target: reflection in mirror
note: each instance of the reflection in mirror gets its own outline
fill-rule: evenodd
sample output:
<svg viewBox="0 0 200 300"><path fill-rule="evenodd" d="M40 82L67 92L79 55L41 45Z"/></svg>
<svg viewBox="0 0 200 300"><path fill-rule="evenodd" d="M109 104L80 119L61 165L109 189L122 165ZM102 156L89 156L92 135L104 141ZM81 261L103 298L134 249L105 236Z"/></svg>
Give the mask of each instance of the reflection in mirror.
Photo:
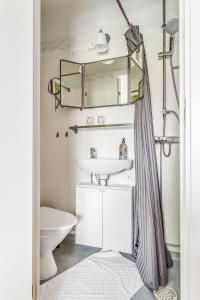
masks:
<svg viewBox="0 0 200 300"><path fill-rule="evenodd" d="M85 108L100 107L126 105L133 103L143 97L143 44L130 56L127 56L89 63L83 65L63 60L60 61L60 75L61 91L60 90L61 105L64 106L80 108L84 107ZM59 84L56 89L60 89Z"/></svg>
<svg viewBox="0 0 200 300"><path fill-rule="evenodd" d="M130 99L130 103L133 103L143 97L144 92L143 85L143 45L141 45L130 57Z"/></svg>
<svg viewBox="0 0 200 300"><path fill-rule="evenodd" d="M77 107L81 108L82 106L82 76L81 71L82 73L81 65L77 63L74 63L63 60L61 60L60 70L61 90L61 105L64 106Z"/></svg>
<svg viewBox="0 0 200 300"><path fill-rule="evenodd" d="M84 106L87 107L110 106L113 105L127 104L128 102L128 58L123 56L122 58L118 58L86 64L85 67L84 95Z"/></svg>

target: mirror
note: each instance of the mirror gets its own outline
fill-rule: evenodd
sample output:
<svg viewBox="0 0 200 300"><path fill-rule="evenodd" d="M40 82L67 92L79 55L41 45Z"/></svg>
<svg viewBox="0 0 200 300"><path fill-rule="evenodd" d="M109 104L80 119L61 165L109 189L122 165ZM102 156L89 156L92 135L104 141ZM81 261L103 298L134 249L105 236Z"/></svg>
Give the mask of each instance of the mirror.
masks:
<svg viewBox="0 0 200 300"><path fill-rule="evenodd" d="M53 78L49 81L48 88L49 93L55 96L60 94L60 80L57 78Z"/></svg>
<svg viewBox="0 0 200 300"><path fill-rule="evenodd" d="M106 106L126 104L128 103L128 61L127 57L122 57L109 60L94 62L96 63L90 63L85 65L84 95L84 107L93 107Z"/></svg>
<svg viewBox="0 0 200 300"><path fill-rule="evenodd" d="M61 91L61 95L60 93L61 99L61 106L74 107L78 108L82 107L82 65L77 63L71 62L65 60L61 60L60 63L60 73Z"/></svg>
<svg viewBox="0 0 200 300"><path fill-rule="evenodd" d="M61 88L60 90L61 106L80 108L90 108L126 105L131 104L143 97L144 92L143 89L143 44L130 56L127 56L89 63L81 64L64 60L60 60L60 82Z"/></svg>

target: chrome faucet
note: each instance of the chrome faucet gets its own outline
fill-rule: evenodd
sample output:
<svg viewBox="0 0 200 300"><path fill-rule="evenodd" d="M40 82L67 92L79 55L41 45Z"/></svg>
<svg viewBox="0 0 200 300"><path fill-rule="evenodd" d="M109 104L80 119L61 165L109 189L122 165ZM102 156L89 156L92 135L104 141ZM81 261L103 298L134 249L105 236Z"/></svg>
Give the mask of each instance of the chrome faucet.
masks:
<svg viewBox="0 0 200 300"><path fill-rule="evenodd" d="M90 150L90 158L92 159L96 159L97 157L97 150L93 147L91 147Z"/></svg>

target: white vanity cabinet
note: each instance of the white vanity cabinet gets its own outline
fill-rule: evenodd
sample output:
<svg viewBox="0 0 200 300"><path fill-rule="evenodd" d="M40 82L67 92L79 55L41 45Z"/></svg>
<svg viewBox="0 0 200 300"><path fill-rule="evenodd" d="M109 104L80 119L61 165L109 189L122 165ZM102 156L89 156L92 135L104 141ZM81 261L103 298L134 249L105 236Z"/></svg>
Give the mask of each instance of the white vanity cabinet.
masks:
<svg viewBox="0 0 200 300"><path fill-rule="evenodd" d="M76 186L76 212L78 219L78 223L76 229L76 243L91 246L97 247L109 250L115 250L130 253L132 252L133 228L133 199L132 192L133 188L130 186L108 186L104 187L93 185L80 184Z"/></svg>
<svg viewBox="0 0 200 300"><path fill-rule="evenodd" d="M107 189L103 190L103 249L110 249L128 253L132 252L133 227L133 206L132 189L111 189Z"/></svg>
<svg viewBox="0 0 200 300"><path fill-rule="evenodd" d="M78 223L76 227L76 243L91 246L102 248L102 191L101 189L86 187L88 186L76 186L76 215L78 219Z"/></svg>

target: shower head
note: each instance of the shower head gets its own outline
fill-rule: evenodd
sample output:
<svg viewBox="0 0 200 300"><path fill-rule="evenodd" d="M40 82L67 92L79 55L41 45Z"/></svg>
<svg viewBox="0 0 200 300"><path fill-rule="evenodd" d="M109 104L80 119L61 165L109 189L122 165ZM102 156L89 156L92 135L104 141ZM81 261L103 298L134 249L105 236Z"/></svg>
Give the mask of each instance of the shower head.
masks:
<svg viewBox="0 0 200 300"><path fill-rule="evenodd" d="M170 19L166 25L166 32L171 35L175 35L179 30L179 19L177 18L172 18L174 19Z"/></svg>
<svg viewBox="0 0 200 300"><path fill-rule="evenodd" d="M175 35L179 30L179 19L177 18L172 18L174 19L170 19L166 25L166 31L170 36L169 47L169 51L173 53L174 49L174 43Z"/></svg>

